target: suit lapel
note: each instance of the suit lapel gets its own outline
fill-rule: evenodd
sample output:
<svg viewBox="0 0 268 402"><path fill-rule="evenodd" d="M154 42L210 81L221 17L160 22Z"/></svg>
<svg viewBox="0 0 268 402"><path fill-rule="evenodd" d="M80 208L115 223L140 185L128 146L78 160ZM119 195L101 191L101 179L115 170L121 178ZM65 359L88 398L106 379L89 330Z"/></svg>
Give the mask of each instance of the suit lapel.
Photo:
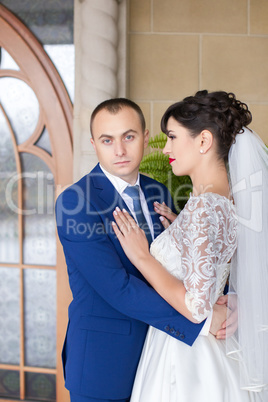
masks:
<svg viewBox="0 0 268 402"><path fill-rule="evenodd" d="M118 206L122 209L124 208L130 213L129 209L120 195L110 181L106 176L98 165L91 171L90 175L94 196L94 207L97 208L98 212L102 217L103 223L105 227L107 235L111 240L115 247L118 253L118 255L121 259L126 271L142 279L142 276L138 270L132 265L126 256L111 226L111 222L114 221L113 214L114 209Z"/></svg>
<svg viewBox="0 0 268 402"><path fill-rule="evenodd" d="M94 186L103 209L107 215L112 217L112 213L117 206L121 209L125 208L129 213L129 210L123 199L107 177L106 176L98 165L92 170L91 175L93 186ZM105 209L104 207L105 204Z"/></svg>

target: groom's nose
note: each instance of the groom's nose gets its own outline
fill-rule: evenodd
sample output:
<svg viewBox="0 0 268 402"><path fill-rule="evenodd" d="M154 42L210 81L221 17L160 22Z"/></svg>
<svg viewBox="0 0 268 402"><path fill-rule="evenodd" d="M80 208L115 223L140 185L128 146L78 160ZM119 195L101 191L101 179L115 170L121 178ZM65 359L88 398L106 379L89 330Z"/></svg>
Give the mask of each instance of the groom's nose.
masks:
<svg viewBox="0 0 268 402"><path fill-rule="evenodd" d="M115 147L114 152L115 150L115 155L119 156L123 156L126 152L124 144L120 141L119 141L115 143Z"/></svg>

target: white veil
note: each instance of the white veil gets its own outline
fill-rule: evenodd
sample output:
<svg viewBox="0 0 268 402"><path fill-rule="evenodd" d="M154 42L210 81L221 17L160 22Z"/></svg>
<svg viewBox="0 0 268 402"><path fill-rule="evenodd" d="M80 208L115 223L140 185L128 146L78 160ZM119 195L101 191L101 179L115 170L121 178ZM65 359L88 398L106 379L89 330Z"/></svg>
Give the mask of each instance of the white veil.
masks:
<svg viewBox="0 0 268 402"><path fill-rule="evenodd" d="M268 149L259 137L249 129L244 128L244 132L237 135L236 141L231 147L229 154L229 171L232 191L238 218L238 245L236 253L232 261L230 279L230 291L234 291L237 295L238 307L238 329L236 335L237 343L233 337L226 339L227 354L240 361L240 376L241 388L256 392L256 398L261 401L268 401Z"/></svg>

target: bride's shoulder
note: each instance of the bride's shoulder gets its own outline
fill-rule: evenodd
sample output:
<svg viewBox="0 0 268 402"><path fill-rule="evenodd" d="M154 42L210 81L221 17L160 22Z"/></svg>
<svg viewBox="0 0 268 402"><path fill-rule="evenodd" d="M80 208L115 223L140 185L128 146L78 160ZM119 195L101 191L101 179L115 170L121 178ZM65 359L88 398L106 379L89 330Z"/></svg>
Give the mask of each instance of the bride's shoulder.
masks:
<svg viewBox="0 0 268 402"><path fill-rule="evenodd" d="M187 207L192 206L194 206L211 205L222 203L223 204L229 204L233 205L233 200L223 195L217 193L209 192L205 192L198 195L194 195L191 193L188 201L185 206Z"/></svg>
<svg viewBox="0 0 268 402"><path fill-rule="evenodd" d="M234 205L232 200L224 196L217 193L208 192L197 195L190 194L190 197L185 206L183 210L183 215L192 214L193 212L197 212L211 216L212 216L216 213L220 212L228 215L231 211L235 213Z"/></svg>

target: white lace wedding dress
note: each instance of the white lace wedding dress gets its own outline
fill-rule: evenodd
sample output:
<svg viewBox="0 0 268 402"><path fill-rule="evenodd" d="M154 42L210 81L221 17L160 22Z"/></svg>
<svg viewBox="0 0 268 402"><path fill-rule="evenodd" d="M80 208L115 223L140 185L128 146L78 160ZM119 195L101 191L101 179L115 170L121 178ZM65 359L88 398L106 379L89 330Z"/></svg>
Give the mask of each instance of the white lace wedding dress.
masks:
<svg viewBox="0 0 268 402"><path fill-rule="evenodd" d="M168 270L175 276L182 280L187 290L185 300L187 307L200 322L207 317L217 299L222 294L229 272L229 262L236 248L236 216L234 207L231 201L224 197L211 193L206 193L197 197L191 196L184 209L168 229L155 239L151 246L151 254ZM239 376L237 362L225 356L225 342L217 340L210 333L207 337L200 335L191 347L159 330L150 327L147 336L138 368L132 393L131 402L245 402L253 400L247 391L241 391L239 387Z"/></svg>

